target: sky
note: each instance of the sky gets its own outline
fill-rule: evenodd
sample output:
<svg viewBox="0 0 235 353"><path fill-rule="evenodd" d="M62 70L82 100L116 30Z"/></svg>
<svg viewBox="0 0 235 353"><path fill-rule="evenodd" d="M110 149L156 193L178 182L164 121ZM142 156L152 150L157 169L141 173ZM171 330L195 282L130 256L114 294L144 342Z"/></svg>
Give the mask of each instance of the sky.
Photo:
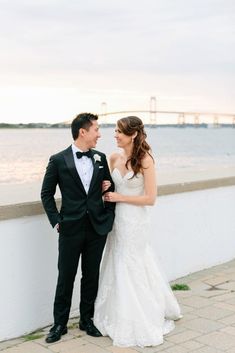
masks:
<svg viewBox="0 0 235 353"><path fill-rule="evenodd" d="M82 111L100 114L102 101L107 103L107 111L134 110L142 110L149 109L150 96L156 97L158 110L202 111L224 113L235 113L235 0L124 0L113 1L107 0L88 0L84 1L72 0L0 0L0 122L18 123L37 122L55 123L70 120Z"/></svg>

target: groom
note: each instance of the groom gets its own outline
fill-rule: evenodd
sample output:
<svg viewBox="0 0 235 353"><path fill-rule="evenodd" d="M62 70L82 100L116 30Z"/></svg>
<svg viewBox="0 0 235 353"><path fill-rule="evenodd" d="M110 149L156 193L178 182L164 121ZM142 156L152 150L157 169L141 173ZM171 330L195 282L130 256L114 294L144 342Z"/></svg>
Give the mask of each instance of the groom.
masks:
<svg viewBox="0 0 235 353"><path fill-rule="evenodd" d="M110 191L114 190L114 186L104 154L93 149L96 145L100 134L97 120L99 116L88 113L81 113L72 122L71 127L74 143L63 151L51 156L44 178L41 193L41 197L43 205L52 227L56 227L59 234L58 278L54 303L54 324L46 338L47 344L60 340L62 334L67 334L67 322L69 318L74 282L78 266L79 259L81 254L81 267L82 271L81 286L80 315L79 327L89 335L97 337L102 335L94 325L92 319L94 311L94 304L98 289L99 267L108 232L112 229L114 217L114 203L103 202L102 195L102 180L109 180L111 184ZM60 211L57 209L54 196L58 184L62 197L62 203Z"/></svg>

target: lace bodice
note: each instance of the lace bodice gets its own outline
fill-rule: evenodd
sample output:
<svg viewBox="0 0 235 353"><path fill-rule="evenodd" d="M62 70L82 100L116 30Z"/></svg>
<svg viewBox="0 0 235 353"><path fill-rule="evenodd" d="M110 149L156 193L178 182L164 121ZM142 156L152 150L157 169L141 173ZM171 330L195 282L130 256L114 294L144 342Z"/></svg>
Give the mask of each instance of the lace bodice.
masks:
<svg viewBox="0 0 235 353"><path fill-rule="evenodd" d="M144 176L140 173L133 177L133 171L131 171L122 176L119 170L115 168L112 173L112 177L115 185L115 191L121 194L126 195L139 196L144 194ZM118 227L119 230L123 223L126 228L127 221L130 227L134 222L135 226L140 225L139 223L136 223L136 218L141 219L141 223L145 223L149 221L148 216L147 207L145 206L134 205L126 203L117 203L116 205L114 226ZM136 233L138 230L136 228Z"/></svg>
<svg viewBox="0 0 235 353"><path fill-rule="evenodd" d="M119 193L123 193L129 195L142 195L144 192L144 179L142 174L140 173L133 177L133 171L127 172L123 177L120 172L119 169L115 168L112 173L112 177L115 184L115 190Z"/></svg>

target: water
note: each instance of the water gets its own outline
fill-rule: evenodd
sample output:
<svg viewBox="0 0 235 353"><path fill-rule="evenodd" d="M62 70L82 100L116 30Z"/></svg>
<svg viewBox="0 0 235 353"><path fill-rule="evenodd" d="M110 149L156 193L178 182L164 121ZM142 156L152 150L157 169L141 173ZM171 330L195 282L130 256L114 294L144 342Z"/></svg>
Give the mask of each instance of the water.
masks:
<svg viewBox="0 0 235 353"><path fill-rule="evenodd" d="M167 182L173 183L178 181L179 174L181 182L190 175L200 179L200 173L210 173L209 177L227 176L235 173L235 128L170 128L147 128L148 141L152 147L156 159L156 163L161 183ZM40 184L42 180L49 157L51 155L67 147L72 142L70 129L0 129L0 191L2 195L4 191L8 190L8 196L15 187L20 185L26 190L28 185L35 183ZM111 151L116 150L114 135L114 128L103 128L101 131L102 136L96 148L109 155Z"/></svg>

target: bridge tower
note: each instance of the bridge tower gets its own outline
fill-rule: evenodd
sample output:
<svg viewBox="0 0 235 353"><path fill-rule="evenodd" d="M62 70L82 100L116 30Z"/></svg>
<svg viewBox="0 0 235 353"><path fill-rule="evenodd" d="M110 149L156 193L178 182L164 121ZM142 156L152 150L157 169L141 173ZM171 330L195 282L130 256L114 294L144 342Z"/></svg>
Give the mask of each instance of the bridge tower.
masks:
<svg viewBox="0 0 235 353"><path fill-rule="evenodd" d="M178 125L182 127L184 127L185 123L185 117L184 113L179 113L178 118Z"/></svg>
<svg viewBox="0 0 235 353"><path fill-rule="evenodd" d="M219 119L217 115L214 115L214 118L213 123L214 127L219 127Z"/></svg>
<svg viewBox="0 0 235 353"><path fill-rule="evenodd" d="M194 119L194 124L197 128L199 125L199 114L195 114Z"/></svg>
<svg viewBox="0 0 235 353"><path fill-rule="evenodd" d="M150 108L149 110L150 114L150 118L149 116L150 124L152 125L156 125L157 123L157 116L156 101L156 97L152 96L151 98L150 96Z"/></svg>
<svg viewBox="0 0 235 353"><path fill-rule="evenodd" d="M106 102L102 102L101 105L101 114L100 114L102 117L102 121L105 126L107 123L107 104Z"/></svg>

